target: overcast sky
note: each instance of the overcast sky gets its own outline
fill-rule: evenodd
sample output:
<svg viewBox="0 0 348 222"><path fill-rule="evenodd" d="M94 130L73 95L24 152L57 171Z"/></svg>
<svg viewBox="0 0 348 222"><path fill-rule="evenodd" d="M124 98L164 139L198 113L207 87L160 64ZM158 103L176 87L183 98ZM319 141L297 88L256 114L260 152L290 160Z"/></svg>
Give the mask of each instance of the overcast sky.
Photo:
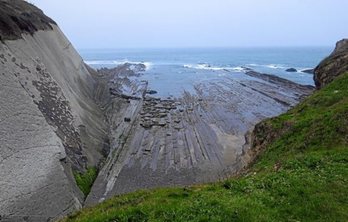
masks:
<svg viewBox="0 0 348 222"><path fill-rule="evenodd" d="M57 1L39 0L30 0L58 23L60 27L76 47L81 49L86 48L171 47L227 47L282 46L331 46L338 40L348 36L348 0L100 0L96 1L88 0L61 0Z"/></svg>

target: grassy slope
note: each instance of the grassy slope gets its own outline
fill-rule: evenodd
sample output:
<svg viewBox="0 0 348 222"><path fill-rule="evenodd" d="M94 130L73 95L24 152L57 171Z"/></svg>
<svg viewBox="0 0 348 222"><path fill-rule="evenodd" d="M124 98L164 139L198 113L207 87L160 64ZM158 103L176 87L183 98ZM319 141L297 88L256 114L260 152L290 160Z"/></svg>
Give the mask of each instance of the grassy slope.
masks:
<svg viewBox="0 0 348 222"><path fill-rule="evenodd" d="M323 89L308 98L302 103L287 113L264 122L275 132L282 132L280 137L271 142L255 164L250 168L249 172L237 178L230 179L223 182L186 188L169 188L138 192L113 198L93 208L87 208L65 219L67 221L348 221L348 74L345 74Z"/></svg>

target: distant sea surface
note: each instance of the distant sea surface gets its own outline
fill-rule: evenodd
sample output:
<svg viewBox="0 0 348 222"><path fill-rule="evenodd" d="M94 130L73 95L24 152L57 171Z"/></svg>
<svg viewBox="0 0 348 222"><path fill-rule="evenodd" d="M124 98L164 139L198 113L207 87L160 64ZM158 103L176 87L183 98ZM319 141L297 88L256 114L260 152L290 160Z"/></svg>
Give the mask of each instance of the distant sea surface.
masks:
<svg viewBox="0 0 348 222"><path fill-rule="evenodd" d="M94 68L98 69L104 67L111 68L124 63L142 63L146 65L146 70L140 78L142 80L148 80L150 89L158 91L158 95L164 97L173 95L177 96L181 94L183 90L192 91L194 84L206 81L212 81L227 76L231 78L244 78L245 67L250 68L256 71L276 75L304 85L314 85L313 79L313 75L301 72L301 70L309 69L313 68L333 50L329 47L304 47L300 48L221 48L201 49L197 48L191 49L80 49L79 51L85 62ZM289 68L295 68L299 72L292 73L284 71Z"/></svg>

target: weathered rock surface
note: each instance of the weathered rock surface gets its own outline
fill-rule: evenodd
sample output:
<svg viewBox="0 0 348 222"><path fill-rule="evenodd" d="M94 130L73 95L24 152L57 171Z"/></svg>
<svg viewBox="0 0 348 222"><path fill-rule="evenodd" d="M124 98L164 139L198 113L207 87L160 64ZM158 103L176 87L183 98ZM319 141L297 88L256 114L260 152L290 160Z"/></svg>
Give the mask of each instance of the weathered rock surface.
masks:
<svg viewBox="0 0 348 222"><path fill-rule="evenodd" d="M0 0L0 32L2 41L0 43L0 188L0 214L2 219L6 221L43 221L52 220L80 208L83 202L83 195L77 187L71 170L83 172L88 165L98 165L103 158L103 148L107 147L107 130L103 112L93 100L93 90L96 83L92 76L94 71L84 64L81 58L57 26L37 8L23 1L15 0Z"/></svg>
<svg viewBox="0 0 348 222"><path fill-rule="evenodd" d="M277 115L284 112L299 102L303 96L310 95L314 88L309 86L302 86L275 76L250 71L237 78L233 76L210 82L203 82L195 86L196 93L192 94L187 92L180 98L161 99L145 95L139 100L133 100L128 106L133 112L125 111L132 121L126 123L122 121L126 128L116 137L117 128L111 143L113 152L109 156L94 185L86 201L86 205L92 205L115 195L148 188L179 185L188 185L198 183L215 181L231 175L242 169L250 160L248 150L249 144L244 135L260 120Z"/></svg>
<svg viewBox="0 0 348 222"><path fill-rule="evenodd" d="M186 185L217 180L230 175L243 168L248 162L248 142L245 134L260 120L284 112L312 92L312 88L296 84L274 76L257 73L250 70L240 78L233 76L210 82L203 82L195 86L196 92L192 94L186 92L181 98L173 98L161 99L149 96L148 83L136 79L145 69L145 65L125 64L114 69L102 69L97 72L84 64L81 58L53 21L32 5L20 0L0 0L0 147L0 214L2 221L41 221L54 220L81 207L83 203L83 195L76 185L73 175L73 170L83 172L87 166L100 166L100 172L86 200L86 204L94 204L115 195L141 189L162 186Z"/></svg>
<svg viewBox="0 0 348 222"><path fill-rule="evenodd" d="M323 87L332 81L338 76L348 71L348 39L344 39L338 42L337 42L335 50L332 52L330 56L325 59L315 68L314 73L314 79L317 89L319 89Z"/></svg>

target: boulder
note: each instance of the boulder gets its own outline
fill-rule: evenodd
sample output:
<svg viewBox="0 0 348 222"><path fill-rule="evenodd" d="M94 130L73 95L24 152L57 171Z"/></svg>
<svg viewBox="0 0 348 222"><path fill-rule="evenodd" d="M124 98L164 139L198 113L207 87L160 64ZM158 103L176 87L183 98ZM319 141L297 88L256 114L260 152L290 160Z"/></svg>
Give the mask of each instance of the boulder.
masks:
<svg viewBox="0 0 348 222"><path fill-rule="evenodd" d="M286 72L297 72L297 69L293 68L288 68L290 69L286 69Z"/></svg>

